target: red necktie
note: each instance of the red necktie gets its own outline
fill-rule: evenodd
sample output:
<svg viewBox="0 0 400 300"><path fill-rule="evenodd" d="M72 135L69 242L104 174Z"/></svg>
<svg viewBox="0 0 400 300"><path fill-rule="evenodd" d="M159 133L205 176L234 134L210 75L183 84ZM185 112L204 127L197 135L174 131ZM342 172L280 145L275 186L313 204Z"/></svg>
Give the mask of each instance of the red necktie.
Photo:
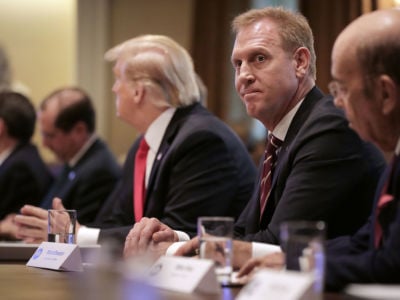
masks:
<svg viewBox="0 0 400 300"><path fill-rule="evenodd" d="M397 156L394 156L391 165L391 170L389 171L389 175L387 180L382 190L381 195L381 196L377 205L376 213L375 218L375 223L374 242L375 248L379 248L382 238L383 233L382 231L382 227L379 221L379 216L383 208L389 203L394 200L394 196L388 193L388 189L396 168L396 166L399 161L399 156L395 155Z"/></svg>
<svg viewBox="0 0 400 300"><path fill-rule="evenodd" d="M380 198L380 200L379 200L376 212L375 229L375 233L374 238L375 236L374 245L375 243L375 248L379 248L380 243L382 239L382 234L383 234L381 225L378 218L382 208L386 206L386 204L390 203L394 198L392 195L388 194L383 194Z"/></svg>
<svg viewBox="0 0 400 300"><path fill-rule="evenodd" d="M135 221L138 222L143 217L143 213L145 194L145 184L146 164L146 160L149 147L147 143L143 137L135 156L134 182L134 209Z"/></svg>
<svg viewBox="0 0 400 300"><path fill-rule="evenodd" d="M277 149L282 145L282 141L277 138L270 133L268 140L267 146L266 147L263 165L263 173L261 182L260 187L260 221L265 208L267 200L269 196L271 191L272 181L272 173L275 166L277 156L276 153Z"/></svg>

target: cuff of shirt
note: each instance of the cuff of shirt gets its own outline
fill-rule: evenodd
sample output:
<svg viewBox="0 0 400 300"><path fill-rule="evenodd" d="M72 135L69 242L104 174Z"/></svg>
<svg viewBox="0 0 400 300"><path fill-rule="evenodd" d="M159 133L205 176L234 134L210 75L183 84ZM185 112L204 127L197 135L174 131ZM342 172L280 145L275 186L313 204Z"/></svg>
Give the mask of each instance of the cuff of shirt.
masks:
<svg viewBox="0 0 400 300"><path fill-rule="evenodd" d="M165 255L168 256L173 256L178 249L184 244L187 242L184 241L180 241L182 242L176 242L172 244L168 247L166 252Z"/></svg>
<svg viewBox="0 0 400 300"><path fill-rule="evenodd" d="M174 231L177 235L178 236L178 240L179 242L184 241L189 241L190 239L189 235L186 233L182 231L180 231L174 230Z"/></svg>
<svg viewBox="0 0 400 300"><path fill-rule="evenodd" d="M85 226L80 226L77 236L77 244L80 245L90 245L97 244L100 231L100 229L96 228L89 228Z"/></svg>
<svg viewBox="0 0 400 300"><path fill-rule="evenodd" d="M282 252L281 247L276 245L263 243L252 242L252 258L255 258L264 256L269 254L278 252Z"/></svg>

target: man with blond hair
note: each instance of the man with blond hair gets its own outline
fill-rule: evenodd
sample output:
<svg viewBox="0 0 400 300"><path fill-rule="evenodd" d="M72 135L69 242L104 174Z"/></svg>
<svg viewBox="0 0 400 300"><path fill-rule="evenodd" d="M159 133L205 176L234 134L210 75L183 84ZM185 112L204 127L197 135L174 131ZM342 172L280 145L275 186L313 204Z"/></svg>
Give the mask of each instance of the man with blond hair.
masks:
<svg viewBox="0 0 400 300"><path fill-rule="evenodd" d="M331 72L334 80L329 84L337 106L344 109L351 128L358 132L362 138L379 146L383 151L394 154L390 164L382 175L376 193L373 211L368 221L352 236L342 236L326 242L326 289L331 290L340 290L350 283L400 283L400 211L399 207L400 187L400 80L400 10L396 9L376 11L363 15L348 25L337 38L333 47ZM255 266L282 267L283 260L281 255L264 256L264 258L251 260L242 269L242 274L249 273Z"/></svg>
<svg viewBox="0 0 400 300"><path fill-rule="evenodd" d="M229 127L211 113L200 103L201 97L191 57L184 48L168 37L160 35L143 35L126 41L106 52L106 60L116 61L113 69L115 76L113 90L116 95L116 105L117 115L140 133L129 152L125 161L122 178L117 187L107 201L107 207L111 209L95 222L90 227L79 226L77 243L101 243L109 238L114 238L124 243L126 238L127 248L133 240L128 234L134 224L142 219L151 220L156 217L169 226L193 236L196 231L196 224L198 215L224 215L236 218L246 205L252 191L255 175L255 167L242 141Z"/></svg>
<svg viewBox="0 0 400 300"><path fill-rule="evenodd" d="M267 244L280 245L279 227L282 222L292 220L321 220L327 222L327 237L331 238L346 234L354 233L367 218L370 211L374 191L380 171L384 165L384 160L379 151L370 144L365 144L354 131L348 128L346 119L342 111L334 106L332 98L323 94L315 84L315 66L316 60L313 43L313 35L305 16L280 8L268 7L248 11L236 17L233 21L233 27L236 37L231 58L235 73L235 87L246 108L248 115L261 121L269 132L265 160L260 167L259 182L250 201L235 225L235 235L238 240L234 241L234 267L238 267L251 257L262 255L270 250L275 251L280 247L266 247ZM144 224L136 234L146 240L150 236L158 241L178 241L172 230L164 227L156 233L157 226ZM176 254L187 253L198 247L198 240L194 239L180 248ZM174 252L173 247L167 252ZM271 163L273 157L275 162Z"/></svg>

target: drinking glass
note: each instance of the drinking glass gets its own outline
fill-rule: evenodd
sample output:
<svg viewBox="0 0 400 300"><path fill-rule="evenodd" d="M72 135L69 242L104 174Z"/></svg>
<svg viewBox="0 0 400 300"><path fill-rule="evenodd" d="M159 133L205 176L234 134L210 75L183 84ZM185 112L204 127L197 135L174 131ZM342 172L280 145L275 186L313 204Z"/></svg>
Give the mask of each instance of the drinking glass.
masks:
<svg viewBox="0 0 400 300"><path fill-rule="evenodd" d="M325 253L324 249L325 233L326 227L324 222L320 221L290 221L281 223L280 230L281 245L286 256L286 269L291 270L311 273L314 277L314 283L313 290L316 295L322 295L324 282L325 262Z"/></svg>
<svg viewBox="0 0 400 300"><path fill-rule="evenodd" d="M229 284L232 272L232 249L233 227L234 221L232 217L199 217L197 227L198 234L200 241L200 258L205 259L210 259L214 261L216 275L219 282L223 284Z"/></svg>
<svg viewBox="0 0 400 300"><path fill-rule="evenodd" d="M71 244L75 244L75 231L77 216L76 210L58 210L48 209L48 241L51 242L66 243Z"/></svg>

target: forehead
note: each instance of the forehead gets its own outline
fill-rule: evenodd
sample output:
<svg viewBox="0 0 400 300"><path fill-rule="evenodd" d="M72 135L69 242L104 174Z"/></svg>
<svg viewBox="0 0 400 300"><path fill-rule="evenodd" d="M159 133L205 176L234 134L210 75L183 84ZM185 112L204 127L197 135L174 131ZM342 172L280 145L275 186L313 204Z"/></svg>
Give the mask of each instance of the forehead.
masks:
<svg viewBox="0 0 400 300"><path fill-rule="evenodd" d="M58 105L57 101L49 101L47 104L45 109L38 112L38 118L40 122L42 127L46 126L47 127L54 127L54 122L58 112Z"/></svg>
<svg viewBox="0 0 400 300"><path fill-rule="evenodd" d="M354 39L349 35L344 35L339 37L335 43L332 51L331 60L331 73L333 78L337 80L346 79L346 80L360 72L360 67L358 62L356 48L352 45L354 45Z"/></svg>
<svg viewBox="0 0 400 300"><path fill-rule="evenodd" d="M118 58L116 61L114 66L113 69L114 74L119 75L121 75L122 69L121 71L124 62L123 61L121 58Z"/></svg>
<svg viewBox="0 0 400 300"><path fill-rule="evenodd" d="M235 41L232 53L232 56L236 55L240 55L242 51L254 48L263 48L267 47L280 46L281 42L281 39L278 33L277 26L274 21L267 18L265 18L258 21L243 27L238 30Z"/></svg>

